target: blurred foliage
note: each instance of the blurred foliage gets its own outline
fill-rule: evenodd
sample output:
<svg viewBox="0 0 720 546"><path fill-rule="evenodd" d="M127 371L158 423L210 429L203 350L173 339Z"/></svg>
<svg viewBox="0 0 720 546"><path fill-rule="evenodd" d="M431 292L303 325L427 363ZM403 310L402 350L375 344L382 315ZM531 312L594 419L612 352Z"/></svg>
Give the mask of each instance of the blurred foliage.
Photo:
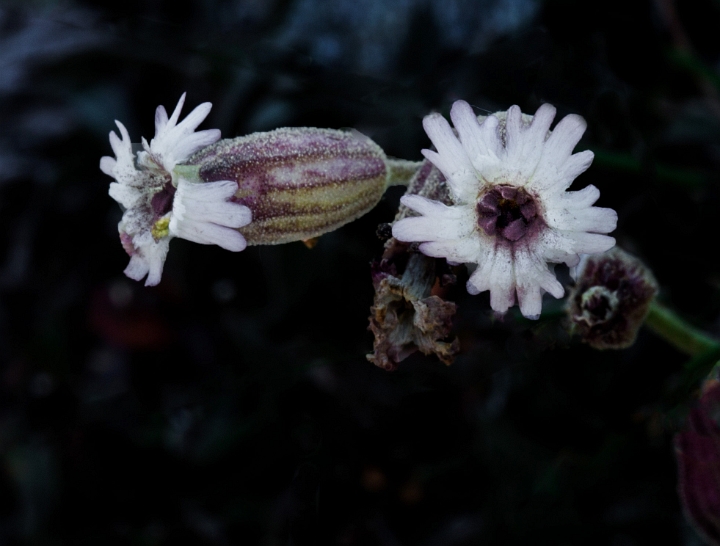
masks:
<svg viewBox="0 0 720 546"><path fill-rule="evenodd" d="M227 138L281 126L354 127L377 141L392 156L418 161L429 142L421 129L421 116L464 98L484 113L518 104L530 114L544 101L587 118L589 128L580 147L596 150L596 163L575 185L594 184L603 192L599 204L619 210L618 242L651 267L661 286L661 298L690 322L715 335L720 327L720 278L715 254L720 192L720 114L717 84L720 73L720 5L714 0L574 2L567 0L148 0L1 0L0 13L0 544L278 544L569 545L700 544L680 514L671 439L690 401L676 399L686 358L646 331L625 351L596 352L565 334L560 302L545 301L546 315L537 323L510 312L503 322L491 318L487 294L471 297L456 289L461 355L451 367L417 354L388 374L364 360L373 345L367 322L372 296L369 263L383 252L376 225L392 220L402 190L394 187L373 213L321 239L312 251L299 244L252 248L239 254L174 240L160 287L148 290L121 275L127 259L116 236L120 210L107 195L109 179L97 169L115 119L123 120L135 140L153 135L153 111L159 103L171 108L186 90L190 107L208 100L215 106L204 127L219 127Z"/></svg>

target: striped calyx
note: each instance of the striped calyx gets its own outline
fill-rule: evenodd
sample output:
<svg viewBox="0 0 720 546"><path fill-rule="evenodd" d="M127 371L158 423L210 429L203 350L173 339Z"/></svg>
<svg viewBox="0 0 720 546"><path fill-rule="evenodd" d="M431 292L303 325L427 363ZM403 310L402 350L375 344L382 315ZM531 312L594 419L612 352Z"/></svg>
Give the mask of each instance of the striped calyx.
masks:
<svg viewBox="0 0 720 546"><path fill-rule="evenodd" d="M370 211L378 202L386 189L387 177L386 157L382 149L369 139L358 133L316 128L282 128L273 131L220 141L198 152L189 159L181 169L197 169L195 176L205 182L232 180L238 182L238 190L232 200L248 207L252 212L252 223L239 229L249 245L274 244L309 239L336 229Z"/></svg>

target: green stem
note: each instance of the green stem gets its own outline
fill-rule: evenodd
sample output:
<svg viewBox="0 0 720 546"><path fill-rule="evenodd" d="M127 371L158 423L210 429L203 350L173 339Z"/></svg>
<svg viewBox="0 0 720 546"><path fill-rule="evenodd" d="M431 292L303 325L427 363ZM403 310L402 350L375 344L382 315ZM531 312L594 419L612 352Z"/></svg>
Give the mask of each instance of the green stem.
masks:
<svg viewBox="0 0 720 546"><path fill-rule="evenodd" d="M656 334L681 351L692 357L715 352L720 348L720 341L704 333L681 318L670 309L662 305L655 300L651 305L645 324Z"/></svg>
<svg viewBox="0 0 720 546"><path fill-rule="evenodd" d="M416 162L405 160L388 158L386 161L386 165L388 170L387 183L387 187L400 185L407 186L410 182L415 174L422 164L422 162Z"/></svg>

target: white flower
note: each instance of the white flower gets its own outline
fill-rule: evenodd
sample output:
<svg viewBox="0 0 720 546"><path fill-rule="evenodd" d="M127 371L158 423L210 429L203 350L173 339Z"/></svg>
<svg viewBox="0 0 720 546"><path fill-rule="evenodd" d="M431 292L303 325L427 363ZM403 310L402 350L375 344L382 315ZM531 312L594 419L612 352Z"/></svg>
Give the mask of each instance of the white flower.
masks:
<svg viewBox="0 0 720 546"><path fill-rule="evenodd" d="M548 264L564 262L572 267L578 263L580 255L602 252L614 246L614 238L602 234L616 229L617 215L613 209L592 207L599 196L599 190L591 185L579 191L566 191L576 177L588 168L594 158L591 150L572 154L587 125L581 116L567 115L549 132L556 108L545 103L533 116L523 115L517 106L479 120L466 102L456 101L450 115L458 135L440 114L426 116L422 124L438 152L423 149L423 154L445 175L455 206L450 206L415 195L405 195L401 202L421 215L400 220L393 226L393 236L405 242L421 242L419 249L427 255L457 263L478 264L467 284L468 293L476 294L489 289L492 309L503 314L515 303L516 292L522 314L529 318L538 318L541 312L542 294L545 290L558 299L565 292Z"/></svg>
<svg viewBox="0 0 720 546"><path fill-rule="evenodd" d="M205 183L192 182L174 173L174 168L195 152L219 140L220 130L194 131L210 112L211 104L206 102L195 108L181 123L177 123L185 97L184 93L170 118L162 105L157 108L155 120L156 132L150 144L143 138L144 151L138 153L136 163L129 135L122 123L116 120L122 139L111 131L110 142L116 157L102 157L100 164L101 171L117 180L110 184L109 195L123 207L124 213L119 228L121 243L131 258L124 274L138 281L147 276L146 287L159 284L170 241L173 237L179 237L203 244L215 244L231 251L242 251L246 245L245 238L235 229L251 223L251 212L246 206L228 201L238 189L237 182L229 180Z"/></svg>

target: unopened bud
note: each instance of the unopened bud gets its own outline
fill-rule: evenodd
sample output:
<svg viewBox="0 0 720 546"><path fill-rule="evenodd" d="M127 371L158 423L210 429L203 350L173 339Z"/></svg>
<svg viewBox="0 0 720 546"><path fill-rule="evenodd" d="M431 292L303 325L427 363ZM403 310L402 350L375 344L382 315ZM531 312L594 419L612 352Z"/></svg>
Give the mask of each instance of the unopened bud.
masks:
<svg viewBox="0 0 720 546"><path fill-rule="evenodd" d="M651 303L658 290L657 282L651 272L641 261L619 248L615 247L605 253L588 256L584 256L577 269L576 284L568 299L568 312L574 331L580 334L582 340L597 349L621 349L629 347L634 343L639 329L646 317Z"/></svg>
<svg viewBox="0 0 720 546"><path fill-rule="evenodd" d="M238 182L238 190L232 200L248 207L252 213L252 223L238 229L250 245L283 243L310 239L336 229L370 211L382 197L387 185L386 157L382 149L371 140L358 133L316 128L282 128L276 130L218 142L199 151L175 169L178 173L187 178L205 182L230 180Z"/></svg>

